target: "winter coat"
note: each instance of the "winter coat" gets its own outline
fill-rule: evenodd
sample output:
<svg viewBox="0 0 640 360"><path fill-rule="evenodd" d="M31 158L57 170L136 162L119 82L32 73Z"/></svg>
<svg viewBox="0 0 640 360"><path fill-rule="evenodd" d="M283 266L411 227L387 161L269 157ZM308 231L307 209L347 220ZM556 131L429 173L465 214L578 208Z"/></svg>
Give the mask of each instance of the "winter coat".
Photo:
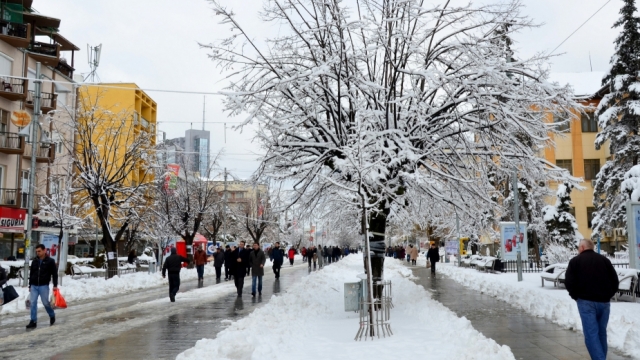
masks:
<svg viewBox="0 0 640 360"><path fill-rule="evenodd" d="M213 254L214 262L214 267L222 267L224 264L227 257L226 253L222 252L216 252Z"/></svg>
<svg viewBox="0 0 640 360"><path fill-rule="evenodd" d="M288 253L289 259L293 259L295 256L295 249L291 248L290 248Z"/></svg>
<svg viewBox="0 0 640 360"><path fill-rule="evenodd" d="M323 266L324 256L324 251L321 247L317 249L318 264L319 266Z"/></svg>
<svg viewBox="0 0 640 360"><path fill-rule="evenodd" d="M427 253L426 256L429 260L429 261L433 263L435 262L439 262L440 257L439 253L439 249L437 247L435 248L430 248Z"/></svg>
<svg viewBox="0 0 640 360"><path fill-rule="evenodd" d="M249 255L250 251L248 250L238 248L232 251L230 256L229 263L231 270L232 274L237 277L242 277L246 276L246 269L249 265Z"/></svg>
<svg viewBox="0 0 640 360"><path fill-rule="evenodd" d="M607 303L614 296L618 289L619 284L617 274L611 262L605 257L596 253L592 250L586 250L571 260L565 273L565 286L568 291L570 296L575 300L579 299L598 302Z"/></svg>
<svg viewBox="0 0 640 360"><path fill-rule="evenodd" d="M4 268L1 265L0 267L0 287L4 285L8 281L8 277L6 272ZM1 289L0 291L2 291Z"/></svg>
<svg viewBox="0 0 640 360"><path fill-rule="evenodd" d="M350 251L349 248L345 248L344 250L344 254L345 256L349 255Z"/></svg>
<svg viewBox="0 0 640 360"><path fill-rule="evenodd" d="M258 249L251 252L250 256L251 272L252 276L264 276L264 265L266 261L266 257L264 252L262 249Z"/></svg>
<svg viewBox="0 0 640 360"><path fill-rule="evenodd" d="M194 254L194 261L196 266L205 265L207 262L207 255L205 251L198 249Z"/></svg>
<svg viewBox="0 0 640 360"><path fill-rule="evenodd" d="M279 248L274 248L271 253L270 257L274 264L282 264L284 260L284 250L278 247Z"/></svg>
<svg viewBox="0 0 640 360"><path fill-rule="evenodd" d="M172 254L165 260L162 271L162 275L165 276L167 270L169 274L178 274L182 267L182 263L184 262L188 263L190 261L182 256L177 254Z"/></svg>
<svg viewBox="0 0 640 360"><path fill-rule="evenodd" d="M307 251L306 248L303 247L301 250L301 252L302 256L306 256Z"/></svg>
<svg viewBox="0 0 640 360"><path fill-rule="evenodd" d="M224 262L226 265L226 267L232 268L233 266L231 259L232 250L228 249L224 251Z"/></svg>
<svg viewBox="0 0 640 360"><path fill-rule="evenodd" d="M37 257L32 260L30 268L29 286L48 286L52 278L53 280L53 286L57 288L58 280L58 272L55 260L48 256L41 260Z"/></svg>
<svg viewBox="0 0 640 360"><path fill-rule="evenodd" d="M417 260L418 256L418 251L417 247L412 247L409 253L410 254L410 258L413 262L413 260Z"/></svg>

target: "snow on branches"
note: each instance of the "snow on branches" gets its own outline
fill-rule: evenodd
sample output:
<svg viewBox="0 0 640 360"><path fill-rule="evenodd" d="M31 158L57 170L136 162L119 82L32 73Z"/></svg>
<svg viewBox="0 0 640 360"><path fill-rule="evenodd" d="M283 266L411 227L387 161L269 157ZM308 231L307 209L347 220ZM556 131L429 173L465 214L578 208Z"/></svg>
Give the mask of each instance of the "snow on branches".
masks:
<svg viewBox="0 0 640 360"><path fill-rule="evenodd" d="M578 226L574 216L570 213L571 207L571 200L570 196L573 186L568 183L558 184L558 189L556 195L557 198L555 206L549 205L545 206L542 210L543 218L547 228L548 234L547 243L564 247L574 251L577 247L578 236L577 235Z"/></svg>

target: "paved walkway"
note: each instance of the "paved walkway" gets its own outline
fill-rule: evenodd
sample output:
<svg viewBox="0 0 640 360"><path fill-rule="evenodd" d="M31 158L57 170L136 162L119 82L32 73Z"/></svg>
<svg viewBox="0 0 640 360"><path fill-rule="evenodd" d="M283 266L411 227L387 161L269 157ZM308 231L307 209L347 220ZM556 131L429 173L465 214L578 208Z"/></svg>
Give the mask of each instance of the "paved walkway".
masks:
<svg viewBox="0 0 640 360"><path fill-rule="evenodd" d="M428 269L413 267L413 273L420 278L416 282L432 293L434 299L440 302L453 311L459 316L463 316L470 320L474 328L500 344L509 346L517 359L532 360L558 360L589 359L582 333L565 329L544 319L529 315L505 302L465 287L441 274L433 278ZM610 349L608 359L614 360L627 358L614 354Z"/></svg>

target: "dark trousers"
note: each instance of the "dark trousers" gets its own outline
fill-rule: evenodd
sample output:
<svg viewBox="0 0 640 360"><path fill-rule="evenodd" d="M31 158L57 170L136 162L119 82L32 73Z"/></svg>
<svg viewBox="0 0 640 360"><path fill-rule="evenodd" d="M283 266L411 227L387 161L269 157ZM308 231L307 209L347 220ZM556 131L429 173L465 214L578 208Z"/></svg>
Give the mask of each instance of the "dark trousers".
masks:
<svg viewBox="0 0 640 360"><path fill-rule="evenodd" d="M179 273L170 273L168 274L169 288L169 294L175 296L179 290L180 284L180 278Z"/></svg>
<svg viewBox="0 0 640 360"><path fill-rule="evenodd" d="M436 270L436 262L431 261L431 272L435 274Z"/></svg>
<svg viewBox="0 0 640 360"><path fill-rule="evenodd" d="M411 264L414 265L416 265L416 260L411 260Z"/></svg>
<svg viewBox="0 0 640 360"><path fill-rule="evenodd" d="M203 279L204 271L204 265L198 265L196 266L198 277L198 279Z"/></svg>
<svg viewBox="0 0 640 360"><path fill-rule="evenodd" d="M229 266L225 264L225 279L227 279L231 278L232 274L231 276L230 268Z"/></svg>
<svg viewBox="0 0 640 360"><path fill-rule="evenodd" d="M251 268L249 267L246 268L246 272L245 276L249 276L250 274L250 272Z"/></svg>
<svg viewBox="0 0 640 360"><path fill-rule="evenodd" d="M294 262L294 258L292 257L290 258L289 259L290 265L292 266Z"/></svg>
<svg viewBox="0 0 640 360"><path fill-rule="evenodd" d="M215 266L216 278L216 279L220 279L221 277L221 273L222 267L220 266ZM225 273L226 275L226 272Z"/></svg>
<svg viewBox="0 0 640 360"><path fill-rule="evenodd" d="M240 274L236 274L234 277L234 283L237 290L237 293L239 297L240 295L241 297L244 284L244 276L243 276Z"/></svg>
<svg viewBox="0 0 640 360"><path fill-rule="evenodd" d="M282 266L282 261L274 261L273 266L273 270L276 279L280 277L280 270Z"/></svg>

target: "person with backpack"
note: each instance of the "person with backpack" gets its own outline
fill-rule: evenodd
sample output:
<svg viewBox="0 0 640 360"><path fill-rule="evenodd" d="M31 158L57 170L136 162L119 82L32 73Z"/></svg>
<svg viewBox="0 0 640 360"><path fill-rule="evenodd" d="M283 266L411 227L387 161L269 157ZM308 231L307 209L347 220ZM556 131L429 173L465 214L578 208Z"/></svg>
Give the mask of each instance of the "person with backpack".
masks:
<svg viewBox="0 0 640 360"><path fill-rule="evenodd" d="M58 280L58 270L54 259L46 255L46 247L42 244L36 245L36 257L31 262L29 278L30 304L31 319L26 328L29 329L37 328L37 303L39 296L45 309L50 318L50 325L55 324L55 313L49 301L49 284L52 280L54 291L57 290Z"/></svg>
<svg viewBox="0 0 640 360"><path fill-rule="evenodd" d="M165 261L162 270L162 277L165 278L168 271L169 289L170 301L175 303L175 296L179 290L180 284L180 271L182 267L182 263L187 263L190 261L188 259L182 256L177 254L177 251L175 247L171 247L171 254Z"/></svg>

